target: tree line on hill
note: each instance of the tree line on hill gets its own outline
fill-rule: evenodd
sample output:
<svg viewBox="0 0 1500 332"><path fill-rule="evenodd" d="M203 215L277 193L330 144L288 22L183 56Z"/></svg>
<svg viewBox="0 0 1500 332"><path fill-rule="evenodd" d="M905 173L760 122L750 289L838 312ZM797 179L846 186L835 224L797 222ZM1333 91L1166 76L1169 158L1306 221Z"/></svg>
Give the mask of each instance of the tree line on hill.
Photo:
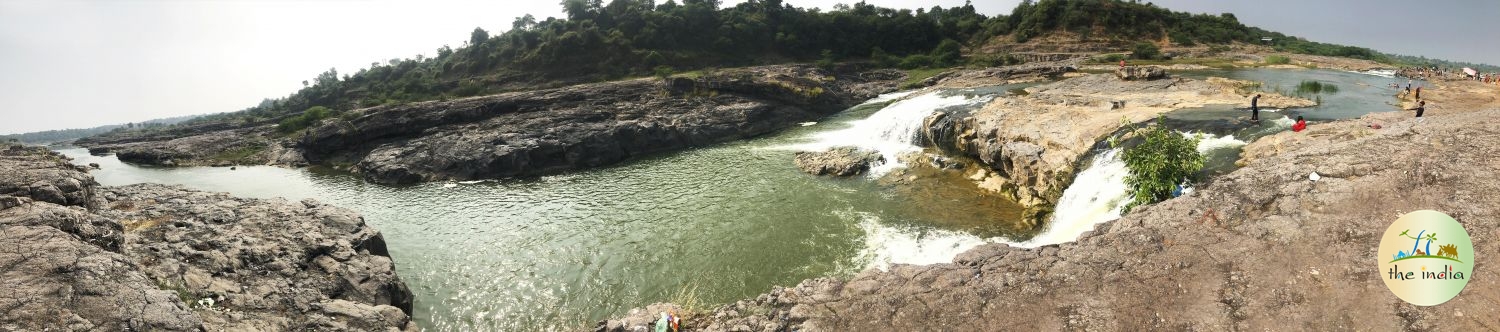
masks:
<svg viewBox="0 0 1500 332"><path fill-rule="evenodd" d="M294 132L323 118L356 108L495 93L505 84L598 81L707 68L815 61L826 65L835 61L866 60L880 66L908 68L947 67L969 63L984 65L1014 64L1020 60L1003 54L963 56L963 52L1005 36L1021 42L1055 31L1072 31L1086 39L1124 42L1169 40L1178 45L1260 43L1262 38L1271 38L1273 47L1288 52L1390 61L1388 56L1366 48L1319 43L1243 25L1231 14L1212 15L1175 12L1151 4L1119 0L1025 0L1008 15L987 16L976 12L972 4L947 8L892 9L867 4L837 5L831 11L795 7L778 0L750 0L723 9L719 0L610 0L565 0L560 3L567 17L539 19L529 14L512 20L509 30L496 34L476 27L465 45L455 48L444 45L434 55L377 62L352 74L329 70L304 83L304 88L286 97L268 100L242 111L204 117L196 121L241 121L247 124L281 123L283 132ZM314 120L301 114L314 107L322 107Z"/></svg>
<svg viewBox="0 0 1500 332"><path fill-rule="evenodd" d="M14 142L32 144L47 144L69 142L78 139L107 133L131 130L143 130L163 128L167 128L179 123L200 117L196 115L185 116L157 119L142 122L100 126L89 128L83 128L52 130L4 135L0 135L0 142Z"/></svg>

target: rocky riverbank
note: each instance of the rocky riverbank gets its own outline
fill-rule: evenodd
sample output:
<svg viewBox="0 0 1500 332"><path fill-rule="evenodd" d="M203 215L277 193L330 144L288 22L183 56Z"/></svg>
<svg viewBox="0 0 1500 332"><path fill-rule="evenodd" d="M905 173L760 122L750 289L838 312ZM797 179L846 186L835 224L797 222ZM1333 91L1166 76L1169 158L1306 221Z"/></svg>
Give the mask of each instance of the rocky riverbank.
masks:
<svg viewBox="0 0 1500 332"><path fill-rule="evenodd" d="M926 145L939 148L947 153L977 159L990 168L974 175L982 183L1011 197L1028 208L1025 219L1038 223L1045 219L1065 187L1071 183L1079 160L1104 138L1126 125L1150 120L1168 111L1214 104L1248 105L1250 95L1262 93L1261 106L1277 108L1313 106L1313 101L1250 90L1250 82L1213 78L1207 81L1176 77L1152 79L1133 79L1167 75L1161 71L1135 70L1130 71L1118 74L1093 74L1029 88L1026 95L996 99L979 110L970 112L938 112L926 118L921 135Z"/></svg>
<svg viewBox="0 0 1500 332"><path fill-rule="evenodd" d="M1193 194L1140 208L1116 221L1101 225L1075 242L1027 249L997 244L981 246L958 257L953 263L922 266L897 265L886 271L869 270L850 279L819 278L692 316L683 321L691 330L724 331L802 330L807 331L884 330L1007 330L1022 327L1045 330L1110 330L1147 329L1219 330L1480 330L1500 328L1489 314L1499 309L1500 288L1492 278L1475 277L1458 297L1440 306L1420 307L1403 302L1386 289L1375 266L1380 233L1402 213L1430 208L1448 213L1466 227L1478 252L1500 252L1500 197L1489 194L1500 190L1500 162L1488 157L1500 152L1500 107L1493 98L1474 97L1471 91L1492 95L1500 89L1457 85L1435 88L1433 98L1446 98L1447 109L1418 122L1409 112L1375 113L1360 119L1315 123L1305 132L1283 132L1247 145L1244 167L1210 181ZM650 316L674 306L657 304L600 325L600 330L623 331L646 324ZM1500 262L1496 255L1476 255L1474 276L1488 275ZM1308 180L1313 171L1322 175L1318 181ZM1372 122L1383 124L1381 130L1367 127Z"/></svg>
<svg viewBox="0 0 1500 332"><path fill-rule="evenodd" d="M173 134L133 137L109 135L78 141L95 153L113 152L126 162L160 165L221 165L243 162L289 165L321 164L350 169L373 182L390 184L442 180L457 180L549 174L566 170L610 165L639 156L762 135L806 121L816 120L893 89L906 75L894 70L837 69L830 71L808 66L787 65L718 70L695 77L648 78L449 100L355 109L292 136L276 135L274 126L202 125Z"/></svg>
<svg viewBox="0 0 1500 332"><path fill-rule="evenodd" d="M41 148L0 145L0 267L0 330L148 330L152 331L297 330L369 331L374 330L417 330L410 318L413 296L396 274L380 233L366 225L358 213L308 200L299 202L239 198L169 186L149 184L101 188L82 167L71 165L63 156Z"/></svg>

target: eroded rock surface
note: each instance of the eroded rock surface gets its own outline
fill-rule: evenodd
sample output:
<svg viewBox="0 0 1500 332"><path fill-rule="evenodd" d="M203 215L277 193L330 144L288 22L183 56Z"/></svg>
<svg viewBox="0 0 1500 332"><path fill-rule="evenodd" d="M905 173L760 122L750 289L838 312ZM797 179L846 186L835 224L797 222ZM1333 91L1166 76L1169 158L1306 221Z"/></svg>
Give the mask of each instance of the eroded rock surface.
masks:
<svg viewBox="0 0 1500 332"><path fill-rule="evenodd" d="M155 184L102 188L81 168L69 164L62 156L40 148L12 148L0 145L0 189L0 223L0 286L0 330L143 330L154 331L249 330L326 330L339 331L416 330L410 319L412 294L397 276L381 235L351 211L310 201L295 202L239 198ZM59 188L60 195L13 188L38 188L27 183L51 183L78 182L80 189Z"/></svg>

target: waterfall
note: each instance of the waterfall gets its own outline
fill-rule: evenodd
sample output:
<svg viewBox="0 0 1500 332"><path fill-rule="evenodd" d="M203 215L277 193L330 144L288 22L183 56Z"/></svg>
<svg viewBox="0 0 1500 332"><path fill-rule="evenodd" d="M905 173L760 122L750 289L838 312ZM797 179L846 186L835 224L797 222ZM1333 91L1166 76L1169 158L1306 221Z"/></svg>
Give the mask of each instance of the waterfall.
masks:
<svg viewBox="0 0 1500 332"><path fill-rule="evenodd" d="M1064 190L1063 195L1058 201L1047 229L1029 241L1014 244L1023 247L1033 247L1074 241L1085 232L1093 230L1096 225L1120 218L1123 208L1131 199L1125 179L1130 173L1125 164L1121 159L1122 149L1116 148L1105 151L1094 157L1088 166L1081 171L1070 186ZM1200 153L1206 154L1213 150L1238 148L1248 144L1232 135L1218 136L1200 133L1180 133L1184 135L1201 135L1197 148Z"/></svg>
<svg viewBox="0 0 1500 332"><path fill-rule="evenodd" d="M1085 232L1093 230L1097 224L1114 220L1120 217L1124 206L1131 200L1124 178L1130 173L1120 158L1121 149L1115 148L1099 153L1076 177L1072 185L1065 189L1062 196L1057 203L1047 229L1030 240L1016 245L1024 247L1033 247L1075 241L1077 237Z"/></svg>
<svg viewBox="0 0 1500 332"><path fill-rule="evenodd" d="M990 100L992 96L977 97L961 95L945 95L940 92L932 92L896 101L863 119L848 122L849 128L819 133L812 136L813 142L793 147L800 150L819 151L841 146L850 146L877 151L885 158L886 162L872 167L869 173L871 177L878 177L896 168L905 167L900 162L898 156L903 153L920 150L916 140L926 118L939 110L966 107L976 107ZM901 93L883 95L865 104L899 99L913 93Z"/></svg>

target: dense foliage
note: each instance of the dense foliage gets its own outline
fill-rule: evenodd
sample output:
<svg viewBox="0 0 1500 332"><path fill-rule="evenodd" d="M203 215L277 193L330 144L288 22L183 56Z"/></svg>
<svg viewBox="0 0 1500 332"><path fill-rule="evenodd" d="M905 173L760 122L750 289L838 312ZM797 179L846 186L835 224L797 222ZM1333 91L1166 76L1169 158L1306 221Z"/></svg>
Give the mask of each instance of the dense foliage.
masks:
<svg viewBox="0 0 1500 332"><path fill-rule="evenodd" d="M332 116L333 112L328 108L321 106L315 106L306 110L299 115L290 117L282 120L277 126L277 130L282 133L292 133L307 128L321 120Z"/></svg>
<svg viewBox="0 0 1500 332"><path fill-rule="evenodd" d="M1123 149L1122 160L1131 173L1125 179L1133 199L1124 209L1128 211L1138 206L1155 203L1171 198L1174 191L1180 183L1191 180L1204 165L1205 158L1197 149L1199 137L1181 134L1167 129L1164 125L1157 124L1138 129L1134 132L1145 140L1141 144Z"/></svg>

